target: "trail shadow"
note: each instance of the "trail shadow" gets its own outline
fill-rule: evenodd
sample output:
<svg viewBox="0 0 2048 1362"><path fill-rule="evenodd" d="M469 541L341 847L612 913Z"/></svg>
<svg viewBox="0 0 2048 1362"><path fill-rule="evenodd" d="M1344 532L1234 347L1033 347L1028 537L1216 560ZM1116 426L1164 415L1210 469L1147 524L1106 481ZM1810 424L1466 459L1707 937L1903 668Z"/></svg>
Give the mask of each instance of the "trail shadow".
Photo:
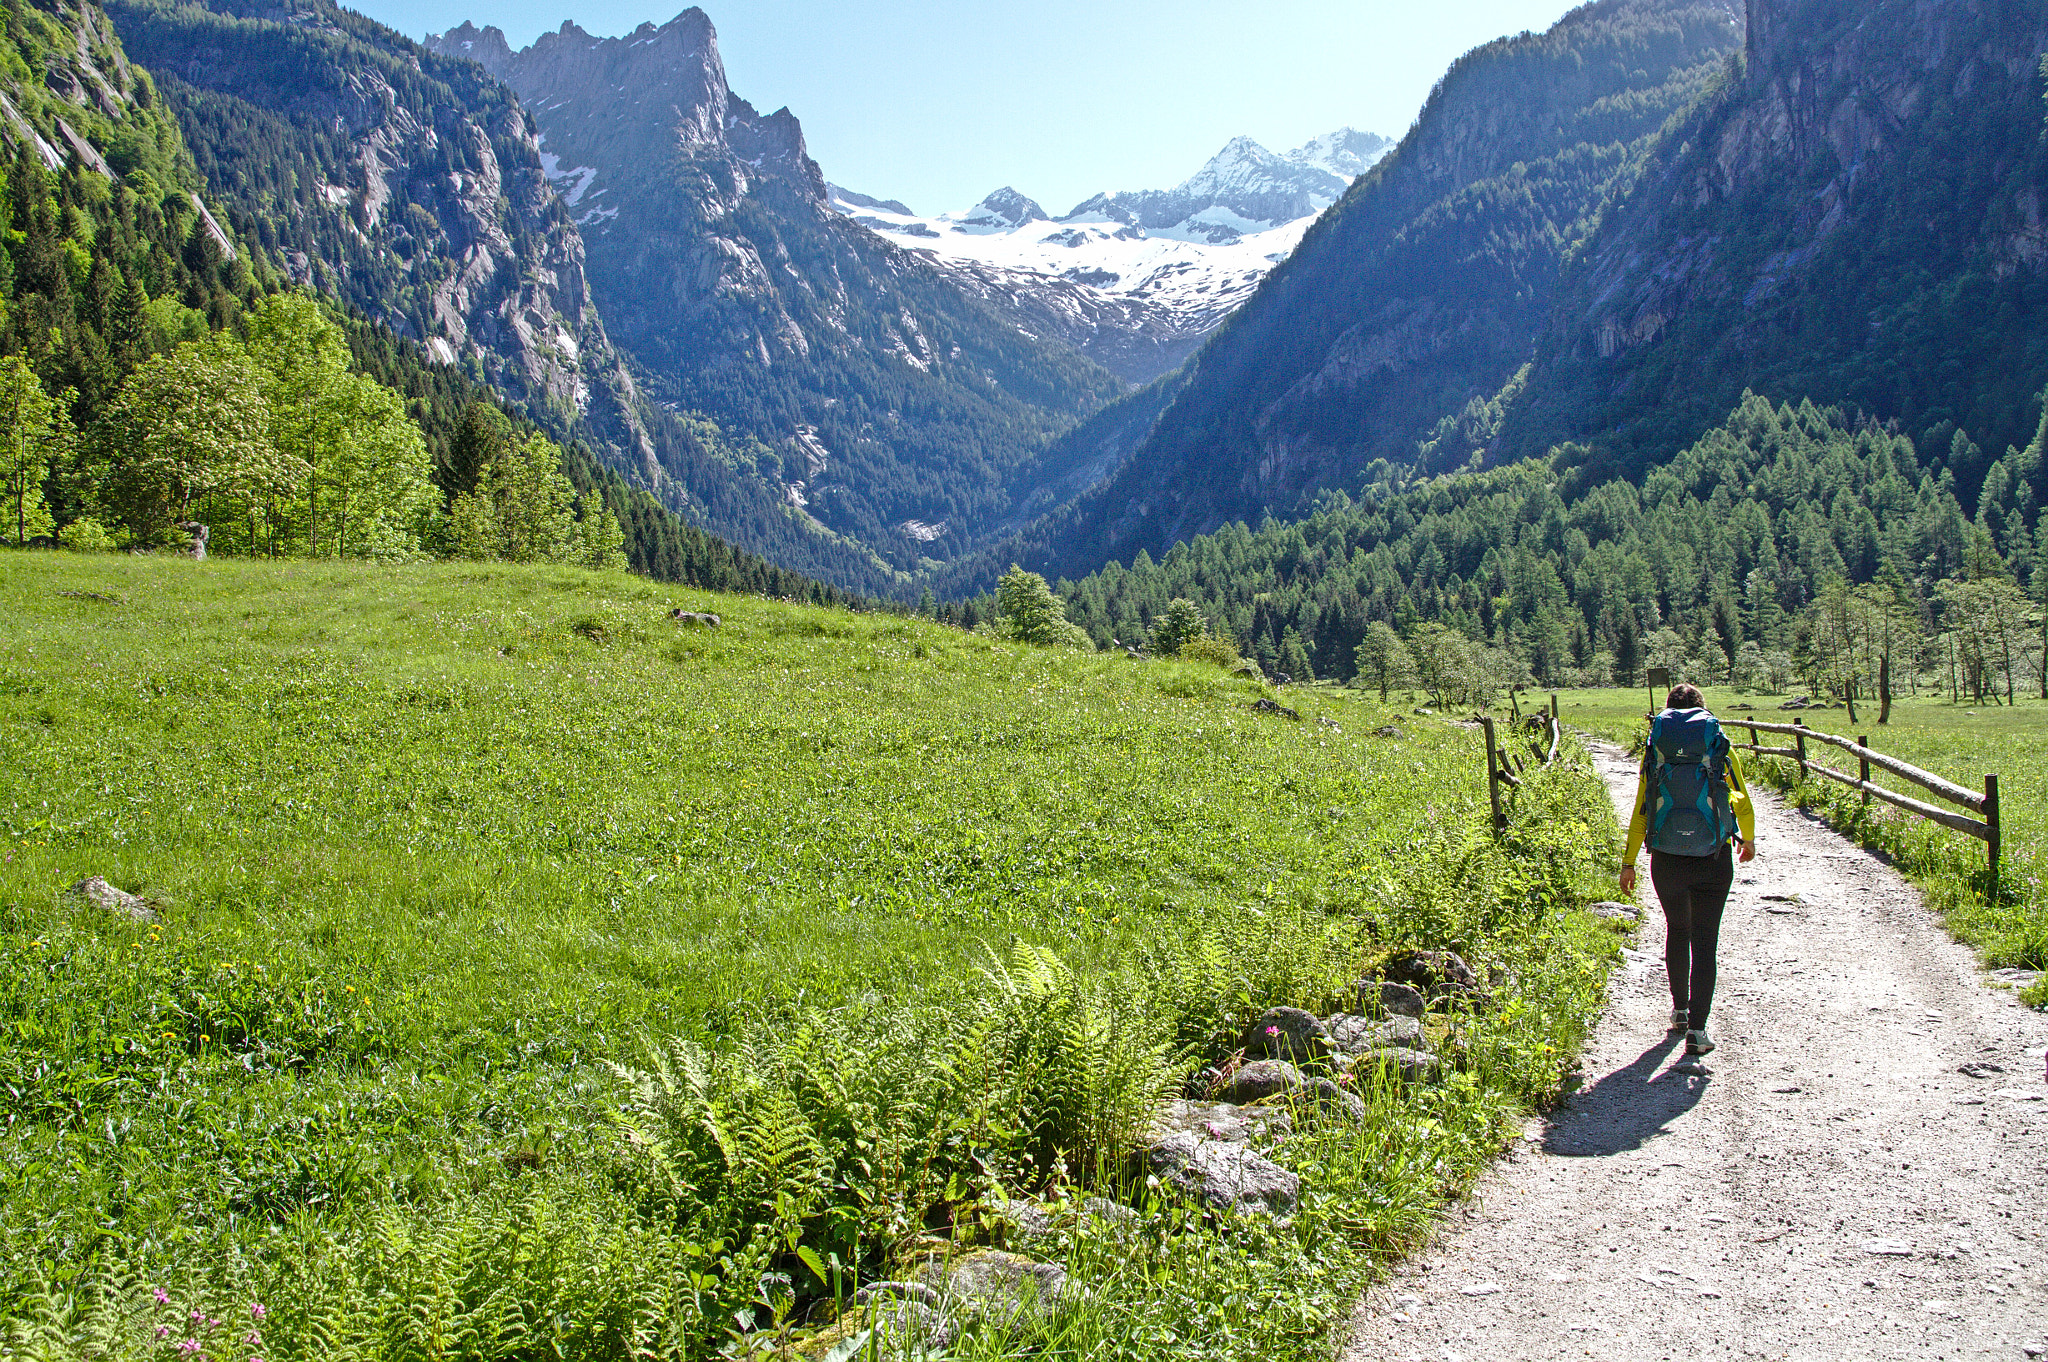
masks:
<svg viewBox="0 0 2048 1362"><path fill-rule="evenodd" d="M1542 1144L1547 1153L1567 1157L1602 1157L1637 1149L1699 1103L1710 1081L1707 1075L1658 1070L1682 1042L1683 1033L1670 1033L1629 1064L1602 1077L1594 1085L1578 1093L1550 1116Z"/></svg>

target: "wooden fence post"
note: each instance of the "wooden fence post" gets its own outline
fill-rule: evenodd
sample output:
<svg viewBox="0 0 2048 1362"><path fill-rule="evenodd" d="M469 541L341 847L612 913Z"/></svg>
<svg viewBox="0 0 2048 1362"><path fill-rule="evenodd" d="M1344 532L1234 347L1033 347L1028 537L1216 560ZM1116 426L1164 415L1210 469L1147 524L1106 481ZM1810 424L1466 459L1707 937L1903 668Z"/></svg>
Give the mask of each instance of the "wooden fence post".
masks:
<svg viewBox="0 0 2048 1362"><path fill-rule="evenodd" d="M1995 773L1984 776L1984 817L1987 833L1990 881L1987 903L1996 906L1999 894L2001 842L1998 777Z"/></svg>
<svg viewBox="0 0 2048 1362"><path fill-rule="evenodd" d="M1482 716L1480 720L1486 752L1488 782L1494 832L1497 836L1504 831L1506 825L1500 798L1495 738L1495 725L1491 716Z"/></svg>
<svg viewBox="0 0 2048 1362"><path fill-rule="evenodd" d="M1859 757L1860 769L1860 779L1866 784L1870 781L1871 773L1870 763L1867 756ZM1868 809L1870 802L1870 795L1866 791L1861 794L1861 804L1864 809ZM1867 736L1858 735L1857 742L1859 746L1868 749L1869 740Z"/></svg>
<svg viewBox="0 0 2048 1362"><path fill-rule="evenodd" d="M1803 783L1807 776L1807 761L1806 742L1804 734L1795 734L1795 743L1800 771L1800 779ZM1794 726L1804 728L1803 718L1795 716Z"/></svg>
<svg viewBox="0 0 2048 1362"><path fill-rule="evenodd" d="M1558 697L1553 693L1550 697L1550 710L1551 718L1555 721L1560 718L1560 714Z"/></svg>

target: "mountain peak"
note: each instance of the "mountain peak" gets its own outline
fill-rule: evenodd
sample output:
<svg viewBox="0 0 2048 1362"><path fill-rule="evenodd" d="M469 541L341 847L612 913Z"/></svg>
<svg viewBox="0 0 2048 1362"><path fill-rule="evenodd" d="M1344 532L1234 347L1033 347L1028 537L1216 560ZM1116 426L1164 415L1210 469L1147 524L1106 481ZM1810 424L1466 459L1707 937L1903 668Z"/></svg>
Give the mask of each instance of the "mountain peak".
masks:
<svg viewBox="0 0 2048 1362"><path fill-rule="evenodd" d="M957 227L971 231L1010 231L1034 221L1050 221L1049 216L1038 203L1008 185L992 192L966 213L948 217Z"/></svg>

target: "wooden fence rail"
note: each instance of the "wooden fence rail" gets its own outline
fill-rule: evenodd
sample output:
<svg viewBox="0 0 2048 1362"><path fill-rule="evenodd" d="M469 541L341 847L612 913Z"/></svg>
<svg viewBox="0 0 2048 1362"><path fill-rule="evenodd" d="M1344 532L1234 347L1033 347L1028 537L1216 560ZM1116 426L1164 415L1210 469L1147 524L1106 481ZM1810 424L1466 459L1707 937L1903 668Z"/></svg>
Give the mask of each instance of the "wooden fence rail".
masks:
<svg viewBox="0 0 2048 1362"><path fill-rule="evenodd" d="M1522 788L1521 774L1527 771L1527 764L1512 755L1497 733L1494 718L1481 714L1479 718L1487 757L1489 793L1495 835L1505 832L1507 821L1501 790L1503 784L1512 789ZM1528 716L1531 732L1528 741L1530 759L1546 768L1557 760L1562 734L1557 697L1552 695L1547 709ZM1522 719L1517 705L1516 716L1518 722Z"/></svg>
<svg viewBox="0 0 2048 1362"><path fill-rule="evenodd" d="M1987 843L1990 881L1989 901L1996 902L1999 890L2001 836L1997 774L1986 774L1981 794L1869 747L1867 737L1853 739L1808 728L1799 720L1789 725L1732 718L1727 726L1747 728L1751 742L1731 744L1738 749L1797 762L1802 779L1810 772L1859 791L1866 806L1872 797ZM1874 784L1870 778L1873 767L1927 790L1942 799L1980 814L1981 818L1971 818ZM1808 757L1809 740L1844 750L1859 761L1859 772L1855 776ZM1764 746L1758 742L1760 733L1794 737L1792 747Z"/></svg>

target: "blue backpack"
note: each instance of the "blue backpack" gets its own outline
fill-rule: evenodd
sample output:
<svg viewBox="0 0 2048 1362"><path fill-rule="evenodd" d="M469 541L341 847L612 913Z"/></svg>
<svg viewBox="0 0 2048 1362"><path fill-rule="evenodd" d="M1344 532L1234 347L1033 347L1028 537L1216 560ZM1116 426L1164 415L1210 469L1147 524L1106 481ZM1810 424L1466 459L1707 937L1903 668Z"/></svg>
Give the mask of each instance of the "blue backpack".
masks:
<svg viewBox="0 0 2048 1362"><path fill-rule="evenodd" d="M1652 851L1689 856L1712 856L1738 834L1726 776L1729 744L1714 716L1703 708L1664 711L1653 720L1645 757L1649 772L1645 800L1648 830L1647 843Z"/></svg>

